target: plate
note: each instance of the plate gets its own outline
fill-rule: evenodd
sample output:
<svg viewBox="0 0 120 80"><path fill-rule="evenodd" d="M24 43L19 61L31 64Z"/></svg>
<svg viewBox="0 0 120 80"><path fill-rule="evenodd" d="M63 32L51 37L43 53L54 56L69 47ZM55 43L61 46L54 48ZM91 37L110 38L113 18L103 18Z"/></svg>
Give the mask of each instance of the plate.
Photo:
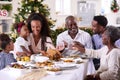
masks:
<svg viewBox="0 0 120 80"><path fill-rule="evenodd" d="M52 72L54 71L47 71L48 74L54 75L58 75L62 73L62 71Z"/></svg>
<svg viewBox="0 0 120 80"><path fill-rule="evenodd" d="M88 56L86 55L81 55L80 57L83 59L88 59Z"/></svg>
<svg viewBox="0 0 120 80"><path fill-rule="evenodd" d="M16 62L14 63L12 63L7 67L14 70L21 70L25 69L25 66Z"/></svg>
<svg viewBox="0 0 120 80"><path fill-rule="evenodd" d="M37 55L33 55L31 56L31 60L32 60L36 62L44 62L48 60L49 60L49 58L45 56L41 56L40 54L35 54Z"/></svg>
<svg viewBox="0 0 120 80"><path fill-rule="evenodd" d="M23 65L25 65L29 62L21 61L17 61L18 64Z"/></svg>
<svg viewBox="0 0 120 80"><path fill-rule="evenodd" d="M63 60L65 62L74 62L74 58L61 58L61 60Z"/></svg>
<svg viewBox="0 0 120 80"><path fill-rule="evenodd" d="M62 63L61 64L57 64L55 65L61 68L59 69L64 69L76 67L76 64L72 63Z"/></svg>
<svg viewBox="0 0 120 80"><path fill-rule="evenodd" d="M83 59L81 58L77 58L73 60L76 62L74 63L79 62L83 62Z"/></svg>
<svg viewBox="0 0 120 80"><path fill-rule="evenodd" d="M55 66L47 67L47 66L43 68L46 69L48 74L56 75L61 74L62 71L61 71L60 67Z"/></svg>
<svg viewBox="0 0 120 80"><path fill-rule="evenodd" d="M75 58L59 58L62 60L73 60Z"/></svg>

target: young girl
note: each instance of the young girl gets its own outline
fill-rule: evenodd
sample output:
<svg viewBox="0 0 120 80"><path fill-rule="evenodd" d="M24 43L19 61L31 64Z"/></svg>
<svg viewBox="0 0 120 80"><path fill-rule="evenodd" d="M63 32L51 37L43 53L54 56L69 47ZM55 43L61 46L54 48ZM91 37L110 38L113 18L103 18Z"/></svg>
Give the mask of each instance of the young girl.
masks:
<svg viewBox="0 0 120 80"><path fill-rule="evenodd" d="M17 23L16 29L19 35L18 39L17 37L15 44L14 42L14 51L18 57L27 56L31 56L32 52L32 51L30 47L30 42L28 41L29 31L25 23L21 22L18 24Z"/></svg>
<svg viewBox="0 0 120 80"><path fill-rule="evenodd" d="M0 54L0 70L4 68L8 65L12 63L12 62L16 62L16 60L13 55L13 54L9 52L12 51L14 47L12 40L11 40L7 34L0 34L0 47L2 48L2 52Z"/></svg>

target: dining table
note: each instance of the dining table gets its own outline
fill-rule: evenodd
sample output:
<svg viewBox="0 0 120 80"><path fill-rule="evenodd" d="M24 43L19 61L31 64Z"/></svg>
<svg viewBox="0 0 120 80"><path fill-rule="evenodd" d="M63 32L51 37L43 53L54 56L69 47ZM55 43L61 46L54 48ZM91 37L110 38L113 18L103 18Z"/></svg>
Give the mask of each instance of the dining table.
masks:
<svg viewBox="0 0 120 80"><path fill-rule="evenodd" d="M68 68L64 68L63 70L56 74L57 73L52 73L48 72L46 76L43 77L39 80L84 80L84 78L87 74L91 74L94 73L95 69L94 71L94 67L95 66L91 65L91 60L87 59L83 59L83 62L80 63L75 65L75 66L70 67ZM18 69L10 69L10 67L7 67L1 70L0 71L0 80L15 80L22 75L25 75Z"/></svg>

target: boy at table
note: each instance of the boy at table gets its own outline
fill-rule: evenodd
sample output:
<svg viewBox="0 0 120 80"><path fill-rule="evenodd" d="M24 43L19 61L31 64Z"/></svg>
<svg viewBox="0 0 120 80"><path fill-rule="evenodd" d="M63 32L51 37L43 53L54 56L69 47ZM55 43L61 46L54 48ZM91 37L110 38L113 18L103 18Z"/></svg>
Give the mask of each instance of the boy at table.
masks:
<svg viewBox="0 0 120 80"><path fill-rule="evenodd" d="M0 46L2 49L2 51L0 53L0 70L4 68L8 65L9 65L13 62L16 62L16 60L13 55L13 54L9 52L12 51L14 47L12 40L11 40L7 34L0 34Z"/></svg>

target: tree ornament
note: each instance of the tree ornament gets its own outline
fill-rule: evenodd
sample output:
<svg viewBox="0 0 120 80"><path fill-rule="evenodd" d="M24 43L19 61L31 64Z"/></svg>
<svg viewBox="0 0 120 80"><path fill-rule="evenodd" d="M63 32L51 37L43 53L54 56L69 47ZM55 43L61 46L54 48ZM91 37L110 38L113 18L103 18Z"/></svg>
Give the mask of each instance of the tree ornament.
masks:
<svg viewBox="0 0 120 80"><path fill-rule="evenodd" d="M118 4L116 0L113 0L111 4L111 10L115 13L119 11L119 7Z"/></svg>

